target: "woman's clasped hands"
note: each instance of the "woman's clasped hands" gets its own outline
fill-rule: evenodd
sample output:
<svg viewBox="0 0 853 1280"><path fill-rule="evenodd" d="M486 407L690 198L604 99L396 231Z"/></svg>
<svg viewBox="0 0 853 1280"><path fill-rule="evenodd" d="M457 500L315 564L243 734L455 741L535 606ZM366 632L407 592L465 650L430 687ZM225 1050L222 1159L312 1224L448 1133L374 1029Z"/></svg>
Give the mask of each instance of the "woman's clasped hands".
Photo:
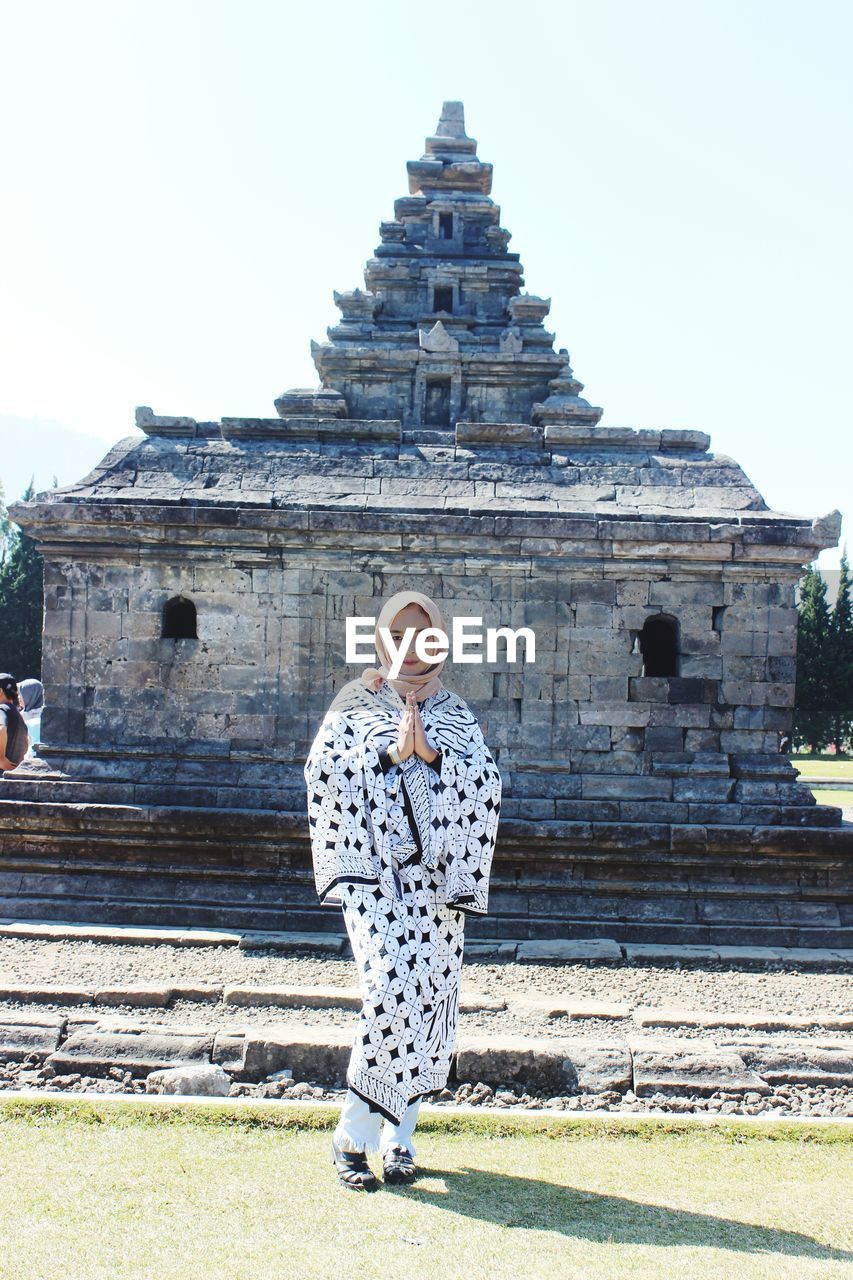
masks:
<svg viewBox="0 0 853 1280"><path fill-rule="evenodd" d="M425 727L421 718L414 692L406 693L406 708L399 724L396 747L401 759L405 760L415 753L428 762L432 761L437 754L437 750L427 739Z"/></svg>

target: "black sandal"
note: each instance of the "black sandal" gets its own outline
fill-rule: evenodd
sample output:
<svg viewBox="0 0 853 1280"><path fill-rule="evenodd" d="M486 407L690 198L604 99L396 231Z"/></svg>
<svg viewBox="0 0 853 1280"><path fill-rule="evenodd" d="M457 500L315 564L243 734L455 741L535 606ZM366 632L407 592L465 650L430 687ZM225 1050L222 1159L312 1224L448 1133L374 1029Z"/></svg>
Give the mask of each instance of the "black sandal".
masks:
<svg viewBox="0 0 853 1280"><path fill-rule="evenodd" d="M383 1158L384 1182L389 1183L402 1183L411 1181L418 1175L412 1154L404 1147L398 1144L392 1146L385 1151Z"/></svg>
<svg viewBox="0 0 853 1280"><path fill-rule="evenodd" d="M332 1157L340 1182L344 1187L358 1191L372 1191L377 1189L378 1181L370 1167L363 1152L351 1152L341 1151L332 1138Z"/></svg>

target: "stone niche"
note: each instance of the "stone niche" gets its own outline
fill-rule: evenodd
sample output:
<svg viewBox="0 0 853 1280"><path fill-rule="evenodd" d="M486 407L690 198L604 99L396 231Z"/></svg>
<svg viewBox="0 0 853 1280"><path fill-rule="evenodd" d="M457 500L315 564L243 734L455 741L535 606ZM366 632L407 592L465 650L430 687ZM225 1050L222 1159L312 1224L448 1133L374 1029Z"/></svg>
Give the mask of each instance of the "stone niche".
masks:
<svg viewBox="0 0 853 1280"><path fill-rule="evenodd" d="M479 160L459 103L447 103L421 158L408 165L409 193L397 201L359 288L334 294L342 318L312 350L320 385L282 392L274 416L205 422L137 409L138 435L121 440L86 478L10 508L45 556L44 668L47 704L37 756L1 779L0 905L15 915L340 930L340 914L318 907L311 877L302 764L335 689L359 671L344 662L345 617L376 614L386 596L410 584L438 599L447 618L476 616L486 627L533 628L537 660L446 666L446 682L470 701L502 770L504 799L489 918L470 922L473 933L507 937L595 936L638 940L853 945L853 830L836 807L818 806L777 744L792 717L796 653L795 588L806 564L840 537L840 513L815 518L771 510L735 460L713 452L701 430L606 427L544 324L551 301L522 292L523 273L491 196L492 168Z"/></svg>

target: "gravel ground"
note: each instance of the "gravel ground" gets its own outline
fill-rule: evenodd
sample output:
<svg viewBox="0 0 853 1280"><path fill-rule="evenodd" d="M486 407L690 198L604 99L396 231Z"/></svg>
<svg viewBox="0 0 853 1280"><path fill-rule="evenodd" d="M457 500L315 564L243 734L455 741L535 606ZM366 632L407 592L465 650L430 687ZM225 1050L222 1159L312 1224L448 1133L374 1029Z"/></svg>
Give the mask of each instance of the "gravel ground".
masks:
<svg viewBox="0 0 853 1280"><path fill-rule="evenodd" d="M638 1026L633 1019L569 1019L513 1004L528 994L649 1006L720 1012L791 1014L845 1014L853 1011L853 973L798 971L777 966L746 970L721 963L700 966L609 964L560 965L466 962L463 972L463 990L507 998L511 1006L506 1011L462 1013L459 1022L460 1035L517 1035L614 1041L641 1035L678 1035L709 1043L729 1038L733 1032L718 1028L662 1029ZM85 941L54 941L4 938L0 942L0 982L37 982L100 986L130 982L191 982L310 986L316 984L356 988L357 974L353 960L242 951L236 947L176 947L166 944L131 945ZM142 1023L222 1029L271 1026L335 1026L355 1029L357 1015L353 1010L227 1006L219 1003L178 1000L165 1009L118 1006L79 1006L38 1002L2 1002L2 1012L36 1016L49 1013L74 1019L115 1015ZM816 1028L805 1031L738 1032L739 1038L804 1038L853 1044L853 1033Z"/></svg>
<svg viewBox="0 0 853 1280"><path fill-rule="evenodd" d="M432 1100L440 1106L462 1103L490 1109L540 1110L545 1107L574 1112L648 1113L792 1116L853 1118L853 1090L825 1086L781 1085L764 1096L756 1092L737 1094L719 1091L708 1097L655 1095L638 1099L631 1090L623 1096L613 1090L598 1094L549 1096L542 1091L524 1091L523 1087L510 1085L494 1089L480 1081L473 1086L468 1082L455 1089L445 1089ZM58 1075L49 1067L39 1067L35 1057L20 1063L0 1063L0 1092L18 1092L27 1088L50 1092L84 1094L111 1093L146 1094L146 1082L117 1067L110 1068L105 1079L77 1074ZM344 1089L325 1089L310 1082L298 1081L291 1085L231 1083L230 1096L324 1100L342 1103Z"/></svg>
<svg viewBox="0 0 853 1280"><path fill-rule="evenodd" d="M718 1012L768 1012L778 1014L849 1013L853 1010L853 972L798 971L777 966L741 970L727 963L691 965L574 964L570 965L464 962L462 990L504 997L537 994L659 1007L671 1007ZM125 982L194 982L308 986L313 984L356 988L358 976L352 959L284 956L268 952L245 952L236 947L176 947L166 944L129 945L83 941L49 941L0 938L0 982L21 983L39 982L105 986ZM207 1017L217 1006L190 1004L193 1011ZM463 1015L487 1020L497 1015ZM285 1011L274 1011L277 1022ZM262 1011L268 1021L270 1010Z"/></svg>

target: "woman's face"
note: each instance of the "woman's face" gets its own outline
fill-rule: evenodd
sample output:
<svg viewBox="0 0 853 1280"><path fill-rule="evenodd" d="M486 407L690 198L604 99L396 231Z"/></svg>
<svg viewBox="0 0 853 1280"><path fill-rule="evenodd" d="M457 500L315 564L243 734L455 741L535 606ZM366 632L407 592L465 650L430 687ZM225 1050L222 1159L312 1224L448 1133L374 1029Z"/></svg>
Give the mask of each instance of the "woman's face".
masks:
<svg viewBox="0 0 853 1280"><path fill-rule="evenodd" d="M424 608L412 602L397 613L391 623L390 630L395 647L399 650L406 630L411 626L415 629L402 662L401 674L410 675L421 674L434 664L435 659L425 663L416 656L415 647L419 633L433 626Z"/></svg>

